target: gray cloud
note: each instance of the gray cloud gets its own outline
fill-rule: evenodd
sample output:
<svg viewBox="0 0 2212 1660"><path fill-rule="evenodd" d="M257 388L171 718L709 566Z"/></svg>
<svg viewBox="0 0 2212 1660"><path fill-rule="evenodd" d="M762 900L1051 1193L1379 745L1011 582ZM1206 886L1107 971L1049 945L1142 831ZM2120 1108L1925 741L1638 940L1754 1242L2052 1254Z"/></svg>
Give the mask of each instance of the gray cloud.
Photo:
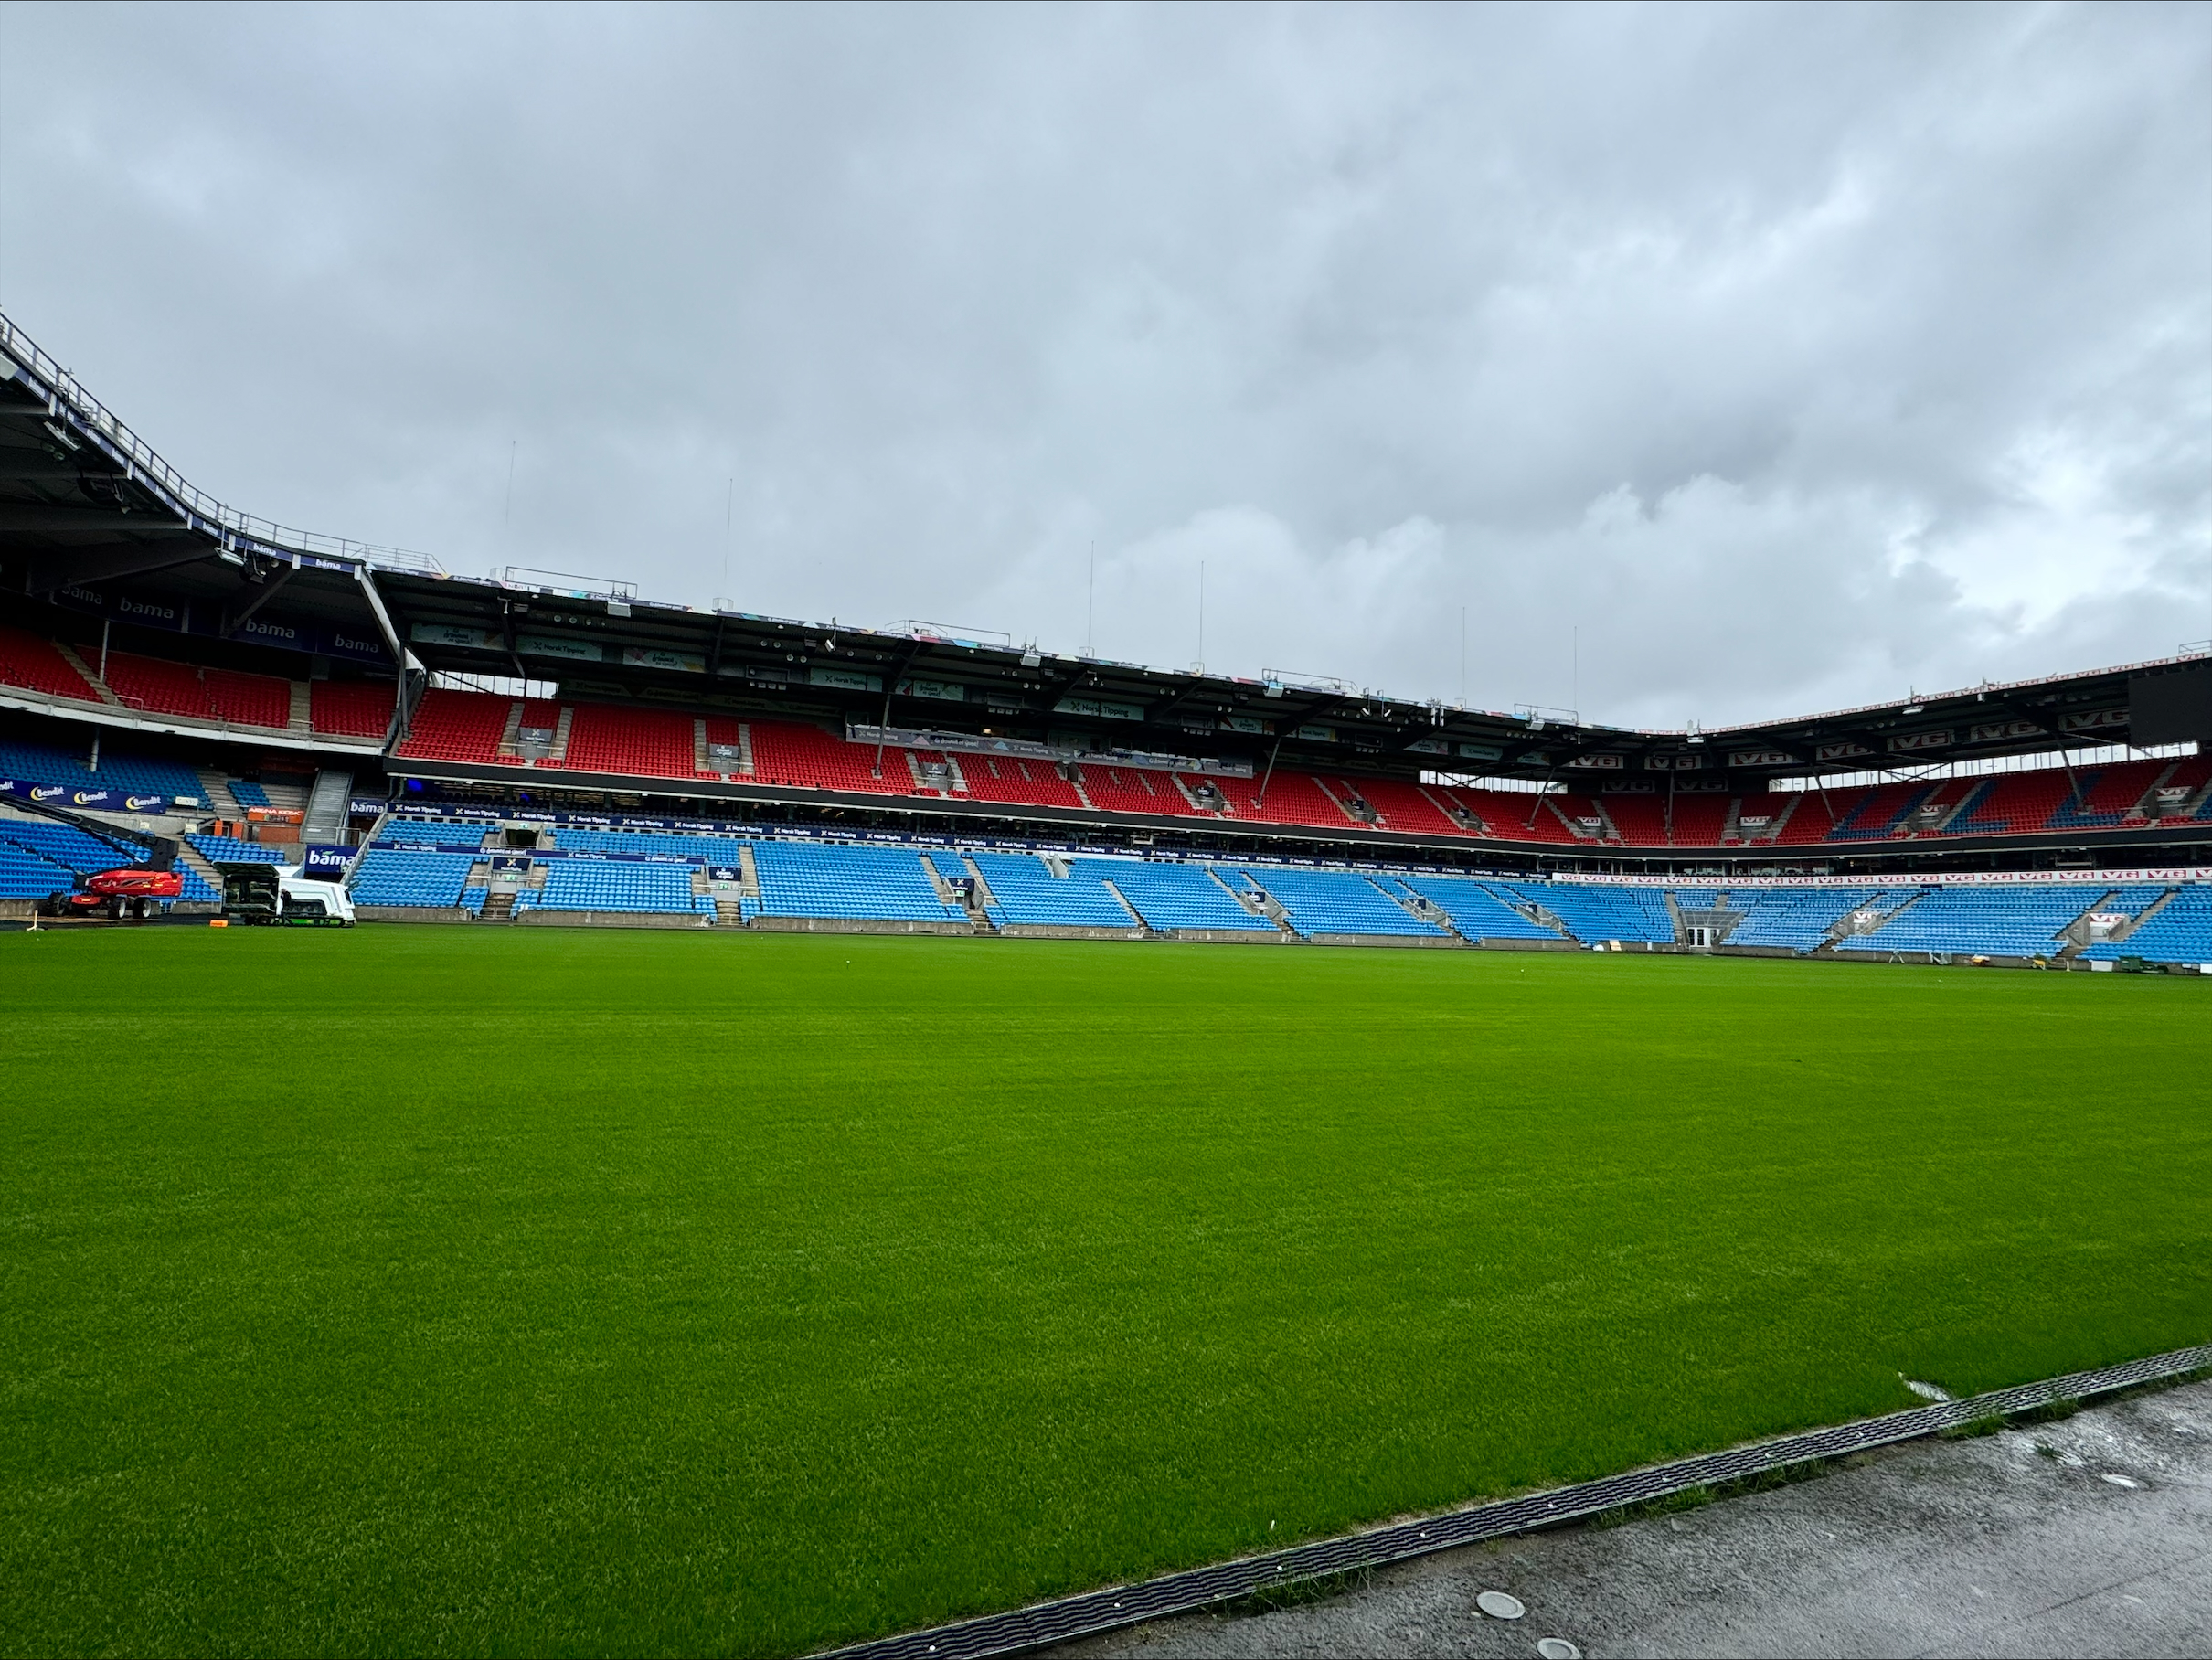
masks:
<svg viewBox="0 0 2212 1660"><path fill-rule="evenodd" d="M875 622L913 615L1033 635L1129 659L1181 665L1197 656L1200 562L1210 667L1327 671L1409 695L1458 697L1464 606L1470 702L1542 701L1637 724L1747 718L2146 655L2212 628L2212 6L1625 8L51 8L0 7L0 303L205 487L270 517L433 551L457 570L513 562L628 576L659 597L734 594L748 609Z"/></svg>

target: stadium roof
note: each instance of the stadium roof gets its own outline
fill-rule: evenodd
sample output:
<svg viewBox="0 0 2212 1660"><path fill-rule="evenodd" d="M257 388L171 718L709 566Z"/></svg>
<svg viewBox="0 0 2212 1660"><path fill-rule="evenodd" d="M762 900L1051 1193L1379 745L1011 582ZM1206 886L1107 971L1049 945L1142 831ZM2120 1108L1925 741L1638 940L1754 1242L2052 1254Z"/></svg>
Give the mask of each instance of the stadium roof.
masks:
<svg viewBox="0 0 2212 1660"><path fill-rule="evenodd" d="M32 603L107 602L119 589L187 603L225 641L265 640L279 621L370 636L434 672L557 681L565 695L766 713L911 731L986 732L1077 749L1113 749L1352 772L1432 771L1602 786L1630 782L1757 788L1770 775L1853 772L2110 744L2212 740L2212 654L2200 653L2063 676L1906 697L1858 708L1696 731L1628 729L1583 721L1568 712L1462 708L1313 676L1188 674L1054 652L920 622L872 628L640 601L628 585L512 569L484 579L451 575L429 556L290 529L239 513L196 488L0 315L0 588Z"/></svg>

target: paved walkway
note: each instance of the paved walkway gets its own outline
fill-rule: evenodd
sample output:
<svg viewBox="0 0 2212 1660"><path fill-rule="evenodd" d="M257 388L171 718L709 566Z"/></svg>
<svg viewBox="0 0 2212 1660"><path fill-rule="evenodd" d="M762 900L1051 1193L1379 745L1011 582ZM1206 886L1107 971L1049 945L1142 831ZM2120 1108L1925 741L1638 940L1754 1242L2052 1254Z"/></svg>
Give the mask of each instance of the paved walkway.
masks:
<svg viewBox="0 0 2212 1660"><path fill-rule="evenodd" d="M1069 1660L1164 1660L1167 1656L1537 1655L1541 1638L1567 1638L1588 1656L2212 1656L2212 1382L2200 1382L2088 1410L2071 1419L1970 1441L1918 1442L1877 1454L1824 1479L1609 1529L1580 1528L1492 1543L1385 1570L1362 1588L1324 1602L1246 1617L1194 1615L1083 1642L1056 1651ZM1505 1590L1526 1603L1526 1617L1510 1623L1481 1615L1474 1598L1481 1590Z"/></svg>

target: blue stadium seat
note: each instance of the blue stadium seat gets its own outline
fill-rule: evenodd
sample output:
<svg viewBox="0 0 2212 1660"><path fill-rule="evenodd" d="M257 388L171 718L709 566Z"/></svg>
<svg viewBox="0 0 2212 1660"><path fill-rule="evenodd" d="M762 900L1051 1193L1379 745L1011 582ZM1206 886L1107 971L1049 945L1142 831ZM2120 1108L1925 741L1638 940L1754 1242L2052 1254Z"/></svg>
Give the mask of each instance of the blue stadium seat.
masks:
<svg viewBox="0 0 2212 1660"><path fill-rule="evenodd" d="M1460 933L1470 939L1559 939L1558 933L1530 920L1506 899L1478 879L1452 877L1410 876L1398 879L1402 887L1442 910Z"/></svg>
<svg viewBox="0 0 2212 1660"><path fill-rule="evenodd" d="M189 834L183 839L212 863L259 863L286 865L297 862L298 854L278 846L207 835Z"/></svg>
<svg viewBox="0 0 2212 1660"><path fill-rule="evenodd" d="M1643 888L1611 888L1568 882L1504 883L1493 885L1544 908L1559 918L1575 939L1587 942L1612 940L1672 943L1675 937L1675 925L1661 889Z"/></svg>
<svg viewBox="0 0 2212 1660"><path fill-rule="evenodd" d="M459 904L470 870L482 856L465 852L432 852L372 847L357 857L348 885L355 905L436 908L451 908Z"/></svg>
<svg viewBox="0 0 2212 1660"><path fill-rule="evenodd" d="M2181 888L2171 899L2123 941L2099 942L2085 949L2080 955L2090 960L2114 960L2133 955L2152 962L2212 963L2212 884L2194 882Z"/></svg>
<svg viewBox="0 0 2212 1660"><path fill-rule="evenodd" d="M760 842L752 845L760 893L758 915L846 920L967 921L965 910L943 903L918 853L911 849L862 845L819 845L792 842Z"/></svg>
<svg viewBox="0 0 2212 1660"><path fill-rule="evenodd" d="M1899 906L1871 933L1839 942L1838 949L1856 952L1920 952L1944 954L2055 955L2065 943L2058 936L2099 895L2096 889L2079 884L1939 888L1924 892L1915 902Z"/></svg>
<svg viewBox="0 0 2212 1660"><path fill-rule="evenodd" d="M977 853L972 856L995 903L986 908L995 923L1131 930L1138 924L1095 875L1079 870L1063 878L1054 877L1042 859L1033 855ZM940 870L945 869L943 855L937 859Z"/></svg>
<svg viewBox="0 0 2212 1660"><path fill-rule="evenodd" d="M553 846L560 850L637 855L718 865L733 865L739 859L742 838L727 835L639 830L614 830L590 826L564 826L554 831Z"/></svg>
<svg viewBox="0 0 2212 1660"><path fill-rule="evenodd" d="M41 857L10 840L0 840L0 899L42 899L72 889L74 872Z"/></svg>
<svg viewBox="0 0 2212 1660"><path fill-rule="evenodd" d="M1239 873L1246 883L1273 898L1284 910L1293 930L1303 937L1323 934L1420 937L1444 937L1445 931L1418 917L1360 873L1291 867L1245 868Z"/></svg>
<svg viewBox="0 0 2212 1660"><path fill-rule="evenodd" d="M692 867L685 864L572 857L548 862L544 888L517 895L516 912L531 910L651 914L700 914L702 904L711 915L712 899L692 893Z"/></svg>
<svg viewBox="0 0 2212 1660"><path fill-rule="evenodd" d="M1785 948L1803 955L1825 943L1831 928L1852 911L1867 906L1878 899L1880 890L1871 888L1756 888L1732 890L1729 906L1744 912L1743 918L1724 939L1728 945Z"/></svg>
<svg viewBox="0 0 2212 1660"><path fill-rule="evenodd" d="M1088 857L1069 861L1071 875L1095 881L1111 881L1153 930L1164 931L1186 929L1276 933L1273 922L1247 911L1208 869L1201 866L1127 859Z"/></svg>
<svg viewBox="0 0 2212 1660"><path fill-rule="evenodd" d="M0 740L0 776L84 789L120 790L133 793L199 799L205 789L195 771L182 763L107 752L104 749L97 774L87 768L82 755L45 745Z"/></svg>
<svg viewBox="0 0 2212 1660"><path fill-rule="evenodd" d="M482 847L486 826L478 822L410 818L395 815L385 820L375 846L390 842L430 845L444 848L474 850Z"/></svg>

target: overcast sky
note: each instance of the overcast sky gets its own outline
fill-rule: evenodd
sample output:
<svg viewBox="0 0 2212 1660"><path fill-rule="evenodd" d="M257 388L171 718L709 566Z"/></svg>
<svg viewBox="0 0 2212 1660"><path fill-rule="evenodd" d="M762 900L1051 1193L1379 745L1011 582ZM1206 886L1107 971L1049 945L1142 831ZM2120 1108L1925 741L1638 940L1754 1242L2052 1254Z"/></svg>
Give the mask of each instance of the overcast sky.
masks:
<svg viewBox="0 0 2212 1660"><path fill-rule="evenodd" d="M646 596L879 625L913 616L1178 668L1200 656L1216 671L1327 673L1407 696L1460 699L1486 708L1536 701L1626 724L1719 723L2169 654L2212 633L2212 5L2099 5L977 8L0 6L0 306L204 489L280 522L428 551L459 572L516 563L632 579Z"/></svg>

